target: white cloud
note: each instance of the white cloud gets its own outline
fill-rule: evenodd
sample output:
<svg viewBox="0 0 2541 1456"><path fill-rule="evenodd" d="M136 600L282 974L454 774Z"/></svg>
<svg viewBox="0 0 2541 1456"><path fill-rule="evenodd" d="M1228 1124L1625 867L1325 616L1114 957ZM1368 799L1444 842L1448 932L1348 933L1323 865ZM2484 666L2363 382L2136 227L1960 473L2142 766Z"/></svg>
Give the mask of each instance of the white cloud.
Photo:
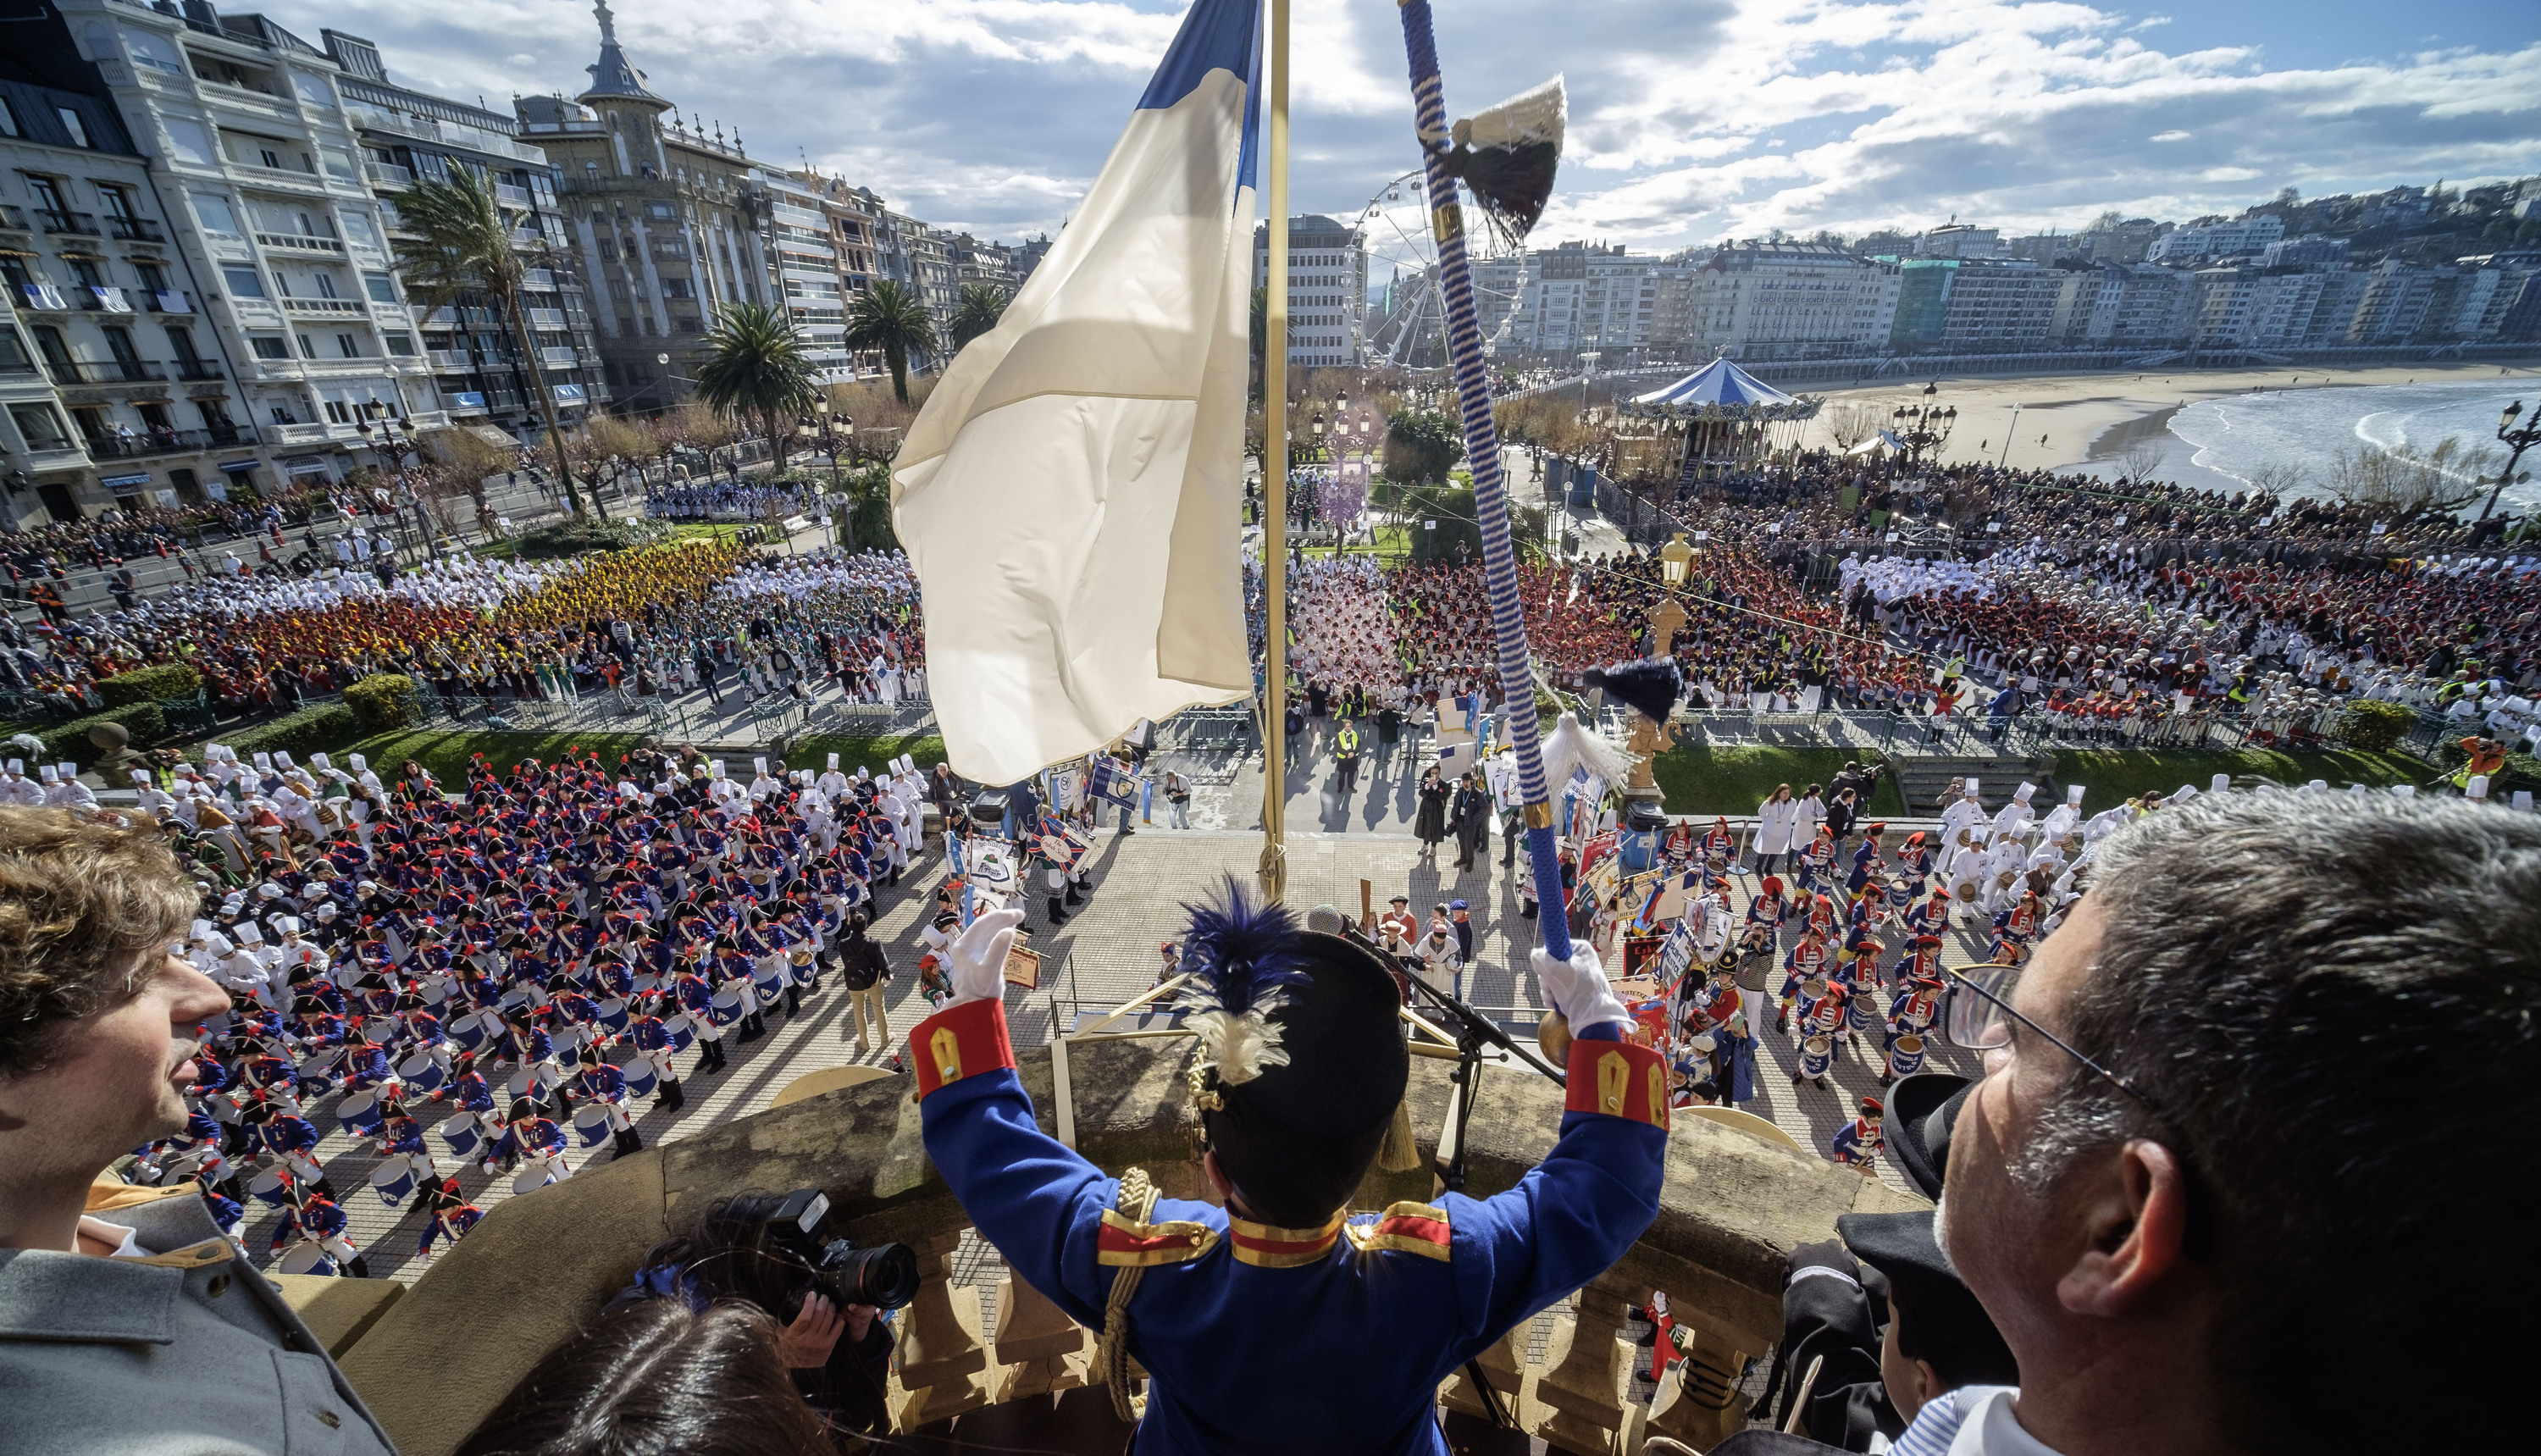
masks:
<svg viewBox="0 0 2541 1456"><path fill-rule="evenodd" d="M1658 248L1782 228L1801 233L1975 219L2016 230L2079 225L2106 208L2179 218L2239 207L2291 183L2307 194L2541 172L2541 43L2508 52L2456 46L2316 69L2268 69L2256 44L2163 51L2148 44L2161 18L2056 0L1607 0L1555 8L1536 0L1467 0L1437 16L1450 111L1464 114L1561 70L1571 83L1572 142L1543 237L1592 236ZM755 155L840 172L926 219L1008 239L1058 224L1101 164L1182 14L1177 0L724 0L708 7L622 0L616 24L630 54L680 109L740 129ZM1416 161L1396 9L1335 0L1297 0L1293 24L1294 194L1299 209L1346 212ZM581 88L598 40L584 5L458 0L423 10L391 0L270 0L268 13L312 39L327 25L378 39L398 80L464 99Z"/></svg>

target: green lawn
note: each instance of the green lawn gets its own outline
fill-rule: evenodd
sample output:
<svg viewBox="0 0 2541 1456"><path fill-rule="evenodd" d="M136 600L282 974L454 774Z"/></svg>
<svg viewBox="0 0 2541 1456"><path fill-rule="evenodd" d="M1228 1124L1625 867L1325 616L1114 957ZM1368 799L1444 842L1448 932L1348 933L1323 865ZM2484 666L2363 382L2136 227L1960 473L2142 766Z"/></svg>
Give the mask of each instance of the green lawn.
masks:
<svg viewBox="0 0 2541 1456"><path fill-rule="evenodd" d="M2341 751L2283 753L2253 750L2201 752L2074 750L2056 754L2058 783L2085 785L2084 812L2094 813L2149 792L2172 793L2185 784L2206 791L2214 774L2228 772L2243 786L2260 777L2291 788L2322 778L2335 790L2360 782L2371 787L2426 782L2438 774L2433 766L2405 754Z"/></svg>
<svg viewBox="0 0 2541 1456"><path fill-rule="evenodd" d="M354 744L333 756L342 766L345 753L364 753L374 770L389 778L404 760L414 758L436 776L446 790L463 784L467 766L472 755L480 753L499 769L507 769L526 757L553 763L575 745L597 752L611 764L643 742L639 734L600 732L409 731L376 736ZM816 735L798 738L787 763L793 767L823 768L827 754L836 752L845 770L866 766L878 769L888 760L908 753L922 769L944 760L943 740L933 735L853 736ZM739 777L749 777L748 764L732 764L727 754L728 771ZM666 746L676 747L677 739L664 739Z"/></svg>
<svg viewBox="0 0 2541 1456"><path fill-rule="evenodd" d="M339 766L347 766L346 754L361 753L384 780L393 779L400 764L411 757L432 772L445 790L456 790L464 783L467 766L472 756L481 752L496 768L507 770L526 757L551 763L563 757L567 749L576 745L598 752L606 762L615 763L618 757L634 750L642 741L641 735L622 733L589 733L407 731L372 736L332 756Z"/></svg>
<svg viewBox="0 0 2541 1456"><path fill-rule="evenodd" d="M1657 757L1652 771L1663 793L1666 808L1671 814L1751 815L1778 784L1788 782L1797 796L1812 782L1824 785L1850 761L1863 758L1859 751L1832 748L1759 747L1714 748L1706 744L1675 748ZM1868 808L1874 816L1903 817L1905 811L1893 779L1882 779Z"/></svg>

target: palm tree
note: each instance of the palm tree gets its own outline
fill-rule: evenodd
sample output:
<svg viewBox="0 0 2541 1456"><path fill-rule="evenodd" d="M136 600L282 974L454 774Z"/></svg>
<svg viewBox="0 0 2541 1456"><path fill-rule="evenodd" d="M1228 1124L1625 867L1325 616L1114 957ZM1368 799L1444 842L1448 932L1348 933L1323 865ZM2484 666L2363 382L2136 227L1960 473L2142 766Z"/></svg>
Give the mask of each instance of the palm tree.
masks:
<svg viewBox="0 0 2541 1456"><path fill-rule="evenodd" d="M995 327L1011 296L1003 291L985 285L966 284L960 287L956 311L948 326L948 334L956 351Z"/></svg>
<svg viewBox="0 0 2541 1456"><path fill-rule="evenodd" d="M712 407L755 416L764 425L777 469L783 469L783 442L792 431L792 422L820 398L819 372L803 355L800 339L786 315L768 304L741 303L721 307L705 343L707 358L697 366L695 380L701 400Z"/></svg>
<svg viewBox="0 0 2541 1456"><path fill-rule="evenodd" d="M552 394L547 386L534 336L528 327L522 288L534 259L526 256L514 243L514 225L490 182L466 166L451 168L448 182L420 182L396 200L406 236L394 240L395 255L410 295L421 299L428 310L460 308L463 298L477 294L492 300L513 335L547 429L555 469L570 509L579 518L586 510L575 485Z"/></svg>
<svg viewBox="0 0 2541 1456"><path fill-rule="evenodd" d="M909 403L907 379L910 351L930 351L938 346L933 324L917 295L896 280L881 279L857 299L847 318L846 343L853 349L881 349L892 375L896 400L905 406Z"/></svg>

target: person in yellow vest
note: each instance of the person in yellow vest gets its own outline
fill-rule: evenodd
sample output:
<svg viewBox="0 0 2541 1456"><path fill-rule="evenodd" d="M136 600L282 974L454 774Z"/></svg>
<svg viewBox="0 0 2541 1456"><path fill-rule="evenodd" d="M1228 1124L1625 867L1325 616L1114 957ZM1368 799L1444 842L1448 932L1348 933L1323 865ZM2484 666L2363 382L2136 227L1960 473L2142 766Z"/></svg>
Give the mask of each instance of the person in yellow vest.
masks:
<svg viewBox="0 0 2541 1456"><path fill-rule="evenodd" d="M1361 748L1359 729L1354 721L1344 720L1335 739L1335 753L1339 775L1339 791L1345 797L1354 790Z"/></svg>
<svg viewBox="0 0 2541 1456"><path fill-rule="evenodd" d="M2451 780L2457 789L2467 795L2472 778L2484 776L2494 780L2505 764L2507 754L2505 746L2498 740L2484 736L2476 735L2459 739L2459 746L2467 755L2465 762L2453 773Z"/></svg>

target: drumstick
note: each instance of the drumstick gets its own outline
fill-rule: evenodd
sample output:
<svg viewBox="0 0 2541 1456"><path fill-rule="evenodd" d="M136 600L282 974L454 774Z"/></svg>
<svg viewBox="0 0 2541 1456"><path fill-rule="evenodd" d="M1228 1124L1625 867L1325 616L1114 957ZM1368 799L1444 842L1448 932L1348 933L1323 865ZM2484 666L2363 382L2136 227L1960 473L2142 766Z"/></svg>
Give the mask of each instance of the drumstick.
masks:
<svg viewBox="0 0 2541 1456"><path fill-rule="evenodd" d="M1813 1358L1806 1371L1802 1382L1794 1394L1789 1409L1790 1413L1782 1428L1783 1433L1794 1434L1799 1432L1807 1401L1820 1374L1825 1360L1824 1353Z"/></svg>

